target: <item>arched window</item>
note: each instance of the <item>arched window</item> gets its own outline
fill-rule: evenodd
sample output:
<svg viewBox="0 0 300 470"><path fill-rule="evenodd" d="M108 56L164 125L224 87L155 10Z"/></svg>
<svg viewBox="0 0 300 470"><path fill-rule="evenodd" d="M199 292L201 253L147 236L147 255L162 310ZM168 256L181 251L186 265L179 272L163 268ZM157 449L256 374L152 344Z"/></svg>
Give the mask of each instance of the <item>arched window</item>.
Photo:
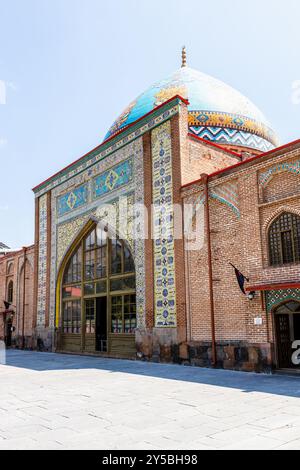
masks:
<svg viewBox="0 0 300 470"><path fill-rule="evenodd" d="M294 300L290 300L278 306L274 311L277 314L287 314L300 313L300 304L299 302Z"/></svg>
<svg viewBox="0 0 300 470"><path fill-rule="evenodd" d="M100 351L108 351L110 337L116 335L133 335L136 327L135 265L130 250L124 241L118 238L114 239L109 238L107 232L99 228L94 228L79 244L70 258L63 274L62 289L62 335L70 334L82 336L81 344L91 344L93 334L95 338L95 350Z"/></svg>
<svg viewBox="0 0 300 470"><path fill-rule="evenodd" d="M9 262L7 265L7 275L9 275L13 274L13 270L14 266L13 262Z"/></svg>
<svg viewBox="0 0 300 470"><path fill-rule="evenodd" d="M11 279L8 284L7 291L7 302L12 303L13 301L13 282Z"/></svg>
<svg viewBox="0 0 300 470"><path fill-rule="evenodd" d="M271 225L269 231L269 249L270 265L274 266L286 264L300 261L300 216L290 213L284 213L276 219Z"/></svg>

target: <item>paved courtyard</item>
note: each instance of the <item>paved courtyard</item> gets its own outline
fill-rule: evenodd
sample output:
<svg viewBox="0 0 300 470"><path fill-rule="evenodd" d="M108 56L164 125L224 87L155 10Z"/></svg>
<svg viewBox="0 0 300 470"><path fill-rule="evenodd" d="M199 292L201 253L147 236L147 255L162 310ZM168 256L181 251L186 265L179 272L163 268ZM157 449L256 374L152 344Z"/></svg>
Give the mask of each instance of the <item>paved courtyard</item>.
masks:
<svg viewBox="0 0 300 470"><path fill-rule="evenodd" d="M0 365L0 449L215 449L300 449L300 377L270 376L178 366L46 353L11 351L7 354L7 365Z"/></svg>

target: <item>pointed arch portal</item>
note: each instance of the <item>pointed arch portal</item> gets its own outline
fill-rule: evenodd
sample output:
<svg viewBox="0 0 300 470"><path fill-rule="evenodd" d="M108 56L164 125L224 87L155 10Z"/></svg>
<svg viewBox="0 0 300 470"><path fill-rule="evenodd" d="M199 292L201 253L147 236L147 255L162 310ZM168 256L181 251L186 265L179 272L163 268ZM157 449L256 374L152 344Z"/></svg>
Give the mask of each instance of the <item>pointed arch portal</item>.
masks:
<svg viewBox="0 0 300 470"><path fill-rule="evenodd" d="M69 249L62 263L58 274L56 298L56 325L59 331L57 349L73 352L95 352L129 356L135 354L136 300L135 273L134 259L128 244L117 236L110 236L109 232L91 219Z"/></svg>
<svg viewBox="0 0 300 470"><path fill-rule="evenodd" d="M292 368L296 366L292 363L293 347L293 342L300 340L300 302L291 299L280 304L273 310L274 315L276 339L277 359L277 364L279 368Z"/></svg>

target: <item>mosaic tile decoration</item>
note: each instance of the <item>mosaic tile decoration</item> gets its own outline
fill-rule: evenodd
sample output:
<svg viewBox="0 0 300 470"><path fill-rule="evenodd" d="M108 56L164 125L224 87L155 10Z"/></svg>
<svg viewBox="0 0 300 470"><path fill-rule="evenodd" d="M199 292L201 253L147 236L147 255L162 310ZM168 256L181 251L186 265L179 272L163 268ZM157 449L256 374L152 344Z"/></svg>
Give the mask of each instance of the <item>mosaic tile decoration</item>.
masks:
<svg viewBox="0 0 300 470"><path fill-rule="evenodd" d="M215 127L197 126L190 126L189 129L192 133L201 138L220 145L233 145L257 149L263 152L266 152L275 148L274 145L264 138L250 133L238 130Z"/></svg>
<svg viewBox="0 0 300 470"><path fill-rule="evenodd" d="M179 99L176 98L169 103L167 103L165 109L154 111L152 117L145 117L145 120L138 123L122 133L122 134L118 140L118 136L110 142L111 141L105 142L99 148L89 153L86 157L81 159L78 163L76 162L69 168L62 171L60 175L54 176L48 181L38 186L34 192L37 197L54 188L67 182L72 178L78 175L80 178L80 174L95 164L107 159L115 154L116 151L133 142L144 134L158 125L168 120L179 112L181 103ZM110 166L116 163L110 160Z"/></svg>
<svg viewBox="0 0 300 470"><path fill-rule="evenodd" d="M268 183L271 178L276 174L287 171L296 175L300 175L300 160L298 160L294 162L286 162L277 164L270 168L265 172L259 175L259 185L263 187L265 187Z"/></svg>
<svg viewBox="0 0 300 470"><path fill-rule="evenodd" d="M253 134L267 141L274 146L277 146L278 140L275 134L265 123L256 121L240 114L236 114L212 111L190 111L188 119L189 127L198 128L206 127L212 129L232 129L243 132L247 134Z"/></svg>
<svg viewBox="0 0 300 470"><path fill-rule="evenodd" d="M107 171L99 175L93 179L93 190L92 194L94 199L98 198L123 186L128 185L133 178L133 163L131 158L113 167Z"/></svg>
<svg viewBox="0 0 300 470"><path fill-rule="evenodd" d="M231 181L233 182L228 182L220 186L215 186L209 190L209 198L217 200L221 203L227 205L234 213L239 219L240 217L239 199L238 192L238 186L236 181ZM202 190L201 192L196 195L193 202L193 215L195 215L198 206L205 204L205 196Z"/></svg>
<svg viewBox="0 0 300 470"><path fill-rule="evenodd" d="M71 187L86 183L91 186L94 177L125 161L131 160L133 163L133 167L132 171L133 177L130 183L115 190L113 201L117 201L119 197L129 197L129 211L131 211L133 202L133 194L136 203L143 204L144 200L143 167L143 148L142 137L131 143L110 155L105 159L98 162L88 169L57 187L52 192L51 244L51 263L50 294L50 326L53 328L55 324L55 304L56 278L59 266L68 248L81 230L90 218L99 214L99 208L103 205L111 202L111 192L93 202L91 196L91 190L89 190L88 202L77 209L76 215L72 212L68 213L58 220L56 199L59 197L62 191L67 191ZM132 241L133 236L129 234L134 230L134 215L128 218L128 226L126 229L134 254L136 269L137 318L137 322L139 329L145 325L145 270L144 247L144 240Z"/></svg>
<svg viewBox="0 0 300 470"><path fill-rule="evenodd" d="M95 216L95 211L87 213L83 216L74 218L70 221L65 223L59 224L57 227L57 249L56 264L58 268L66 252L73 241L84 226L88 222L89 218Z"/></svg>
<svg viewBox="0 0 300 470"><path fill-rule="evenodd" d="M47 194L39 198L39 240L38 263L38 286L37 313L37 327L41 327L45 326L46 306L46 294L47 290L46 288L47 266Z"/></svg>
<svg viewBox="0 0 300 470"><path fill-rule="evenodd" d="M291 289L278 290L274 290L266 291L266 305L267 311L269 314L272 310L272 309L286 300L288 301L291 300L296 300L300 302L300 289L298 288L289 288Z"/></svg>
<svg viewBox="0 0 300 470"><path fill-rule="evenodd" d="M88 184L84 184L76 188L57 198L57 213L59 217L66 214L66 213L70 212L87 203L88 195Z"/></svg>
<svg viewBox="0 0 300 470"><path fill-rule="evenodd" d="M140 211L139 206L144 206L144 172L143 151L142 140L140 140L139 157L134 159L134 185L135 189L134 193L135 197L134 204L135 202L135 208L132 217L133 215L132 233L135 239L134 246L134 252L136 275L136 296L137 318L137 329L143 329L146 325L146 294L145 290L146 280L145 257L145 240L141 233L141 227L144 227L144 212Z"/></svg>
<svg viewBox="0 0 300 470"><path fill-rule="evenodd" d="M96 212L96 217L99 222L103 222L104 227L107 223L113 234L118 234L119 237L127 241L131 251L134 251L133 224L133 210L135 198L133 193L127 193L129 194L123 195L119 198L109 201L109 205L104 205L99 207ZM122 221L126 219L127 221L126 226Z"/></svg>
<svg viewBox="0 0 300 470"><path fill-rule="evenodd" d="M154 278L155 300L155 327L176 327L177 322L176 315L176 300L175 267L174 232L173 199L172 162L171 137L171 127L170 122L167 122L152 131L152 163L153 185L154 225Z"/></svg>

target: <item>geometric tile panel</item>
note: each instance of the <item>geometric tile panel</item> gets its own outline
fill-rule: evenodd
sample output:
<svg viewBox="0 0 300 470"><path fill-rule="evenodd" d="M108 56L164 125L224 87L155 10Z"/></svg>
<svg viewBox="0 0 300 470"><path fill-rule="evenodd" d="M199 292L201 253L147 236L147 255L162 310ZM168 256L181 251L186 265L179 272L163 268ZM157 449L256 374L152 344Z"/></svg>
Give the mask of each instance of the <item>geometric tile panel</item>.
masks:
<svg viewBox="0 0 300 470"><path fill-rule="evenodd" d="M286 300L296 300L300 302L300 291L299 287L294 289L292 288L290 289L271 290L266 292L266 302L267 312L270 313L273 308L277 305L281 303Z"/></svg>
<svg viewBox="0 0 300 470"><path fill-rule="evenodd" d="M174 234L173 193L172 168L171 133L170 120L163 124L152 131L152 163L153 185L154 239L154 278L155 300L155 327L176 327L176 300Z"/></svg>
<svg viewBox="0 0 300 470"><path fill-rule="evenodd" d="M88 185L84 184L76 188L57 198L57 212L58 216L61 216L76 209L81 206L87 202L88 194Z"/></svg>
<svg viewBox="0 0 300 470"><path fill-rule="evenodd" d="M93 183L93 199L101 197L108 193L121 187L128 184L133 178L133 163L132 159L129 159L112 168L98 176L94 178Z"/></svg>
<svg viewBox="0 0 300 470"><path fill-rule="evenodd" d="M126 194L123 194L122 197L109 201L109 203L99 207L96 212L96 217L103 225L107 225L113 234L117 234L128 243L129 248L133 251L134 249L133 224L133 211L135 199L133 193Z"/></svg>
<svg viewBox="0 0 300 470"><path fill-rule="evenodd" d="M245 116L225 112L207 111L189 111L188 121L189 123L189 127L203 127L232 129L249 133L254 134L271 142L274 146L278 146L278 140L274 132L267 126L263 123L254 120Z"/></svg>
<svg viewBox="0 0 300 470"><path fill-rule="evenodd" d="M222 145L222 144L242 146L255 149L264 152L274 149L274 145L269 142L265 139L254 134L233 129L229 129L216 127L194 126L190 126L189 129L192 133L203 139Z"/></svg>

